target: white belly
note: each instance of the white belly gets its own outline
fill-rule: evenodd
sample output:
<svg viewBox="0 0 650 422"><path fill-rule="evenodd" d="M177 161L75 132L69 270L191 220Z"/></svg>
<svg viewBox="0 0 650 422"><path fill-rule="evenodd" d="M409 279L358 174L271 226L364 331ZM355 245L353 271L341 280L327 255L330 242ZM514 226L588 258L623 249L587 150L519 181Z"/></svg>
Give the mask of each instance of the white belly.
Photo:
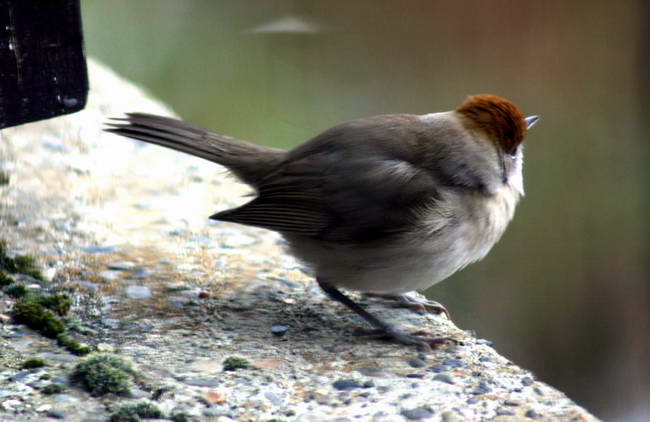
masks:
<svg viewBox="0 0 650 422"><path fill-rule="evenodd" d="M351 245L329 244L301 238L288 238L292 253L311 267L318 277L336 286L364 292L395 294L425 289L443 280L467 265L483 258L500 238L512 217L519 193L507 186L491 198L482 197L456 196L447 198L442 206L438 203L429 210L422 213L422 225L415 230L390 244L359 244Z"/></svg>

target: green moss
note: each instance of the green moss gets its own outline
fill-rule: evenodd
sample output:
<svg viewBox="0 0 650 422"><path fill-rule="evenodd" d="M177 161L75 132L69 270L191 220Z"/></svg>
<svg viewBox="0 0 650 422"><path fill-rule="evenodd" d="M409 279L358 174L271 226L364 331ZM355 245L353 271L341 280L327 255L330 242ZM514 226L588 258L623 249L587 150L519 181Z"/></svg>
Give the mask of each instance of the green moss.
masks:
<svg viewBox="0 0 650 422"><path fill-rule="evenodd" d="M43 359L35 358L25 360L20 367L24 369L29 369L42 367L46 365Z"/></svg>
<svg viewBox="0 0 650 422"><path fill-rule="evenodd" d="M68 389L62 384L58 383L51 383L43 388L41 391L44 394L50 395L55 394L59 394L64 392Z"/></svg>
<svg viewBox="0 0 650 422"><path fill-rule="evenodd" d="M191 420L189 414L186 412L176 412L171 415L169 419L170 419L175 422L188 422Z"/></svg>
<svg viewBox="0 0 650 422"><path fill-rule="evenodd" d="M147 400L143 400L136 402L123 404L119 406L109 419L112 422L136 422L141 421L142 418L149 419L157 419L164 418L164 414L156 404Z"/></svg>
<svg viewBox="0 0 650 422"><path fill-rule="evenodd" d="M41 281L45 280L40 270L36 266L36 261L34 257L22 255L19 255L14 258L17 266L17 273L29 275L37 280Z"/></svg>
<svg viewBox="0 0 650 422"><path fill-rule="evenodd" d="M0 171L0 186L8 185L10 181L10 178L8 174L4 171Z"/></svg>
<svg viewBox="0 0 650 422"><path fill-rule="evenodd" d="M59 334L57 337L57 341L60 346L65 347L69 351L74 354L79 356L83 356L89 354L92 350L88 347L82 345L64 334Z"/></svg>
<svg viewBox="0 0 650 422"><path fill-rule="evenodd" d="M14 282L13 278L9 276L2 271L0 271L0 288L5 287L13 283Z"/></svg>
<svg viewBox="0 0 650 422"><path fill-rule="evenodd" d="M95 353L84 359L76 365L71 377L74 382L81 385L94 396L99 396L110 393L126 396L130 395L130 378L135 376L136 372L132 365L124 357L109 353Z"/></svg>
<svg viewBox="0 0 650 422"><path fill-rule="evenodd" d="M48 380L52 378L52 375L48 373L45 373L41 375L39 379L44 380Z"/></svg>
<svg viewBox="0 0 650 422"><path fill-rule="evenodd" d="M238 357L227 357L223 362L223 369L226 371L233 371L239 369L247 369L250 365L249 361L244 358Z"/></svg>
<svg viewBox="0 0 650 422"><path fill-rule="evenodd" d="M63 322L50 311L45 309L44 307L29 297L17 300L12 310L14 320L40 332L44 335L51 338L55 338L60 334L64 332L65 328Z"/></svg>
<svg viewBox="0 0 650 422"><path fill-rule="evenodd" d="M29 292L25 285L16 283L3 290L6 294L15 298L22 298L26 296Z"/></svg>
<svg viewBox="0 0 650 422"><path fill-rule="evenodd" d="M84 335L89 333L88 330L83 327L80 321L76 318L69 316L68 317L62 318L66 327L70 331L76 332L80 334Z"/></svg>
<svg viewBox="0 0 650 422"><path fill-rule="evenodd" d="M12 310L15 322L24 324L50 338L56 338L59 345L65 348L73 354L81 356L89 354L91 350L86 346L80 344L62 333L65 331L65 325L62 320L52 313L51 309L61 315L65 315L69 310L72 302L69 296L65 294L57 294L49 296L45 295L34 296L29 294L22 284L15 287L23 287L22 298L16 302ZM5 290L9 294L19 298L21 291L13 286Z"/></svg>
<svg viewBox="0 0 650 422"><path fill-rule="evenodd" d="M53 295L40 295L35 297L35 301L45 307L51 310L56 312L60 315L63 316L67 314L72 304L70 296L66 294L55 294Z"/></svg>
<svg viewBox="0 0 650 422"><path fill-rule="evenodd" d="M36 264L36 260L34 257L26 255L18 255L13 258L9 257L6 252L7 252L6 244L4 241L0 241L0 270L2 270L11 273L27 274L41 281L44 279Z"/></svg>

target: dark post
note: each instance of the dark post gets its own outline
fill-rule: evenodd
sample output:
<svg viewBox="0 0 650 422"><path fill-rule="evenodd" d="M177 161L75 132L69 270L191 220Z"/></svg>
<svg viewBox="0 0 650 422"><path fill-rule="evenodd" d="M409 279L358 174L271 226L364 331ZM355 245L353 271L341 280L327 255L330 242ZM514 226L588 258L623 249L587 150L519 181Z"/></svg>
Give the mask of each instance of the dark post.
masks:
<svg viewBox="0 0 650 422"><path fill-rule="evenodd" d="M0 128L49 118L78 111L84 108L87 99L88 81L84 53L79 0L0 0Z"/></svg>

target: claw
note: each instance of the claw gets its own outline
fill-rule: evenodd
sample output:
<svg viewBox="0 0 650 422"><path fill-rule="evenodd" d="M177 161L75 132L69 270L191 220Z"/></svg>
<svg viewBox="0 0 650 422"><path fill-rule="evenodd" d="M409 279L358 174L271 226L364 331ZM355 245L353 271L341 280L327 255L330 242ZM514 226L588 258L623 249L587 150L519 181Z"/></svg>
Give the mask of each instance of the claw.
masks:
<svg viewBox="0 0 650 422"><path fill-rule="evenodd" d="M430 351L434 348L437 348L446 345L450 343L457 344L457 341L448 337L435 337L431 336L431 333L420 331L412 333L406 333L393 327L388 330L363 328L359 327L354 330L354 335L373 337L390 340L407 345L414 345L425 351Z"/></svg>
<svg viewBox="0 0 650 422"><path fill-rule="evenodd" d="M439 302L427 299L423 299L406 294L392 295L377 294L371 293L366 293L365 296L376 298L380 298L394 303L398 306L414 310L418 312L430 312L439 315L444 314L448 320L451 320L450 314L444 305L440 304Z"/></svg>

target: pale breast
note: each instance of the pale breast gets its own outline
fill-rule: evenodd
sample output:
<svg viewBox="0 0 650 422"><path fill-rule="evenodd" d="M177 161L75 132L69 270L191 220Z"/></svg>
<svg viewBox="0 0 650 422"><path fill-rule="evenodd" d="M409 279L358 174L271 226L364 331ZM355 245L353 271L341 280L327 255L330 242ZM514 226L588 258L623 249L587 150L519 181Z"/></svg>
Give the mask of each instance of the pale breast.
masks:
<svg viewBox="0 0 650 422"><path fill-rule="evenodd" d="M469 210L466 228L458 232L458 241L462 248L467 251L466 262L464 266L484 258L497 241L501 238L513 216L516 205L520 196L519 192L505 184L496 194L478 201L470 201L467 206Z"/></svg>
<svg viewBox="0 0 650 422"><path fill-rule="evenodd" d="M399 241L382 245L357 245L328 244L304 238L287 237L293 254L308 264L318 276L339 287L366 292L397 294L415 290L423 290L443 280L464 267L483 258L501 237L513 215L519 195L515 189L505 186L493 196L452 194L434 204L430 209L421 211L420 224L417 230L404 236Z"/></svg>

